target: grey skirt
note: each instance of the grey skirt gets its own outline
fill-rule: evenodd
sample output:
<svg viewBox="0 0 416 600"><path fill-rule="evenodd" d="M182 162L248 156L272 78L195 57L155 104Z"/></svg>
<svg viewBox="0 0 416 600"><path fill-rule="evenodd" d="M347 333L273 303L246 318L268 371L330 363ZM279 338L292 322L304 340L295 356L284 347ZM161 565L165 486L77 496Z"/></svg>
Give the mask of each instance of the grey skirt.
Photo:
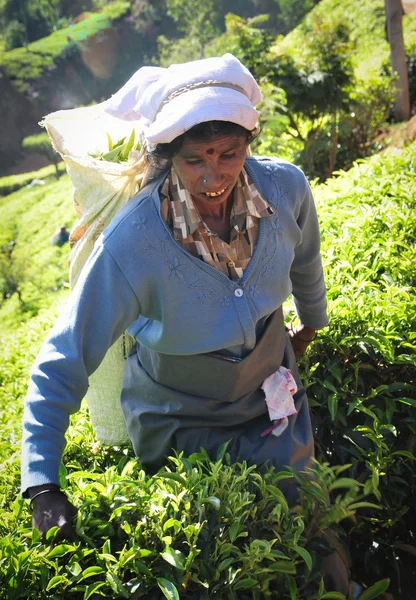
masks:
<svg viewBox="0 0 416 600"><path fill-rule="evenodd" d="M263 334L250 354L236 363L216 354L203 354L187 356L169 355L153 352L138 344L128 357L124 379L121 401L128 432L136 454L145 467L154 470L162 466L173 449L189 454L200 451L202 446L214 459L222 443L229 441L228 451L233 461L246 461L250 464L260 465L267 463L279 470L287 466L303 469L308 466L313 455L313 439L307 398L300 380L292 347L284 327L281 307L268 318ZM260 385L282 365L290 369L298 385L298 390L294 397L297 413L289 417L289 425L280 437L261 434L271 426L264 395Z"/></svg>

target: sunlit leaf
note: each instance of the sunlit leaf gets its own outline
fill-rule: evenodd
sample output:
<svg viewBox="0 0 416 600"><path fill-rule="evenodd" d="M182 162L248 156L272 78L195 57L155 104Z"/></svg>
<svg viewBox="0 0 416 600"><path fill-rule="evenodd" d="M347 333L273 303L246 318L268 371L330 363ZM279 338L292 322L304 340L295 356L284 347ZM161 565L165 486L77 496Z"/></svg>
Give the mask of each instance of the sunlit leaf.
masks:
<svg viewBox="0 0 416 600"><path fill-rule="evenodd" d="M164 595L168 600L179 600L179 595L177 589L173 583L168 580L164 578L157 578L157 583L159 587Z"/></svg>

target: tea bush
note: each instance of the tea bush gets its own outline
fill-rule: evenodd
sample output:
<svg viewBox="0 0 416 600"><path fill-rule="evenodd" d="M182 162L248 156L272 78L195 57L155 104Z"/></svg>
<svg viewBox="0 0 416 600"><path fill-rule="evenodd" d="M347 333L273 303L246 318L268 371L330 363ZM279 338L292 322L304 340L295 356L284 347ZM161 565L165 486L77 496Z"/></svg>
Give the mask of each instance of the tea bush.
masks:
<svg viewBox="0 0 416 600"><path fill-rule="evenodd" d="M193 456L173 455L166 467L153 476L144 472L129 448L105 448L96 443L85 406L72 420L61 470L61 484L78 509L76 542L54 543L56 531L50 530L46 544L31 529L29 508L18 496L20 418L29 367L58 310L58 296L52 306L2 338L3 360L0 365L1 453L0 596L11 600L24 599L153 598L326 599L342 600L340 594L325 592L319 570L320 555L339 541L333 532L338 532L351 551L353 577L368 586L360 600L375 598L388 588L403 600L413 598L412 582L416 550L414 518L416 489L414 473L416 364L415 219L416 143L405 149L358 162L353 169L314 188L321 224L331 323L318 337L300 364L311 403L318 462L314 467L313 480L300 473L263 471L243 464L229 464L225 446L213 462L202 452ZM280 490L293 477L300 488L300 502L290 510ZM51 202L62 185L62 197L70 191L65 177L50 186ZM13 195L17 205L20 192Z"/></svg>
<svg viewBox="0 0 416 600"><path fill-rule="evenodd" d="M30 184L35 179L42 180L51 177L56 171L56 167L52 165L41 168L36 171L6 176L0 178L0 198L18 190ZM64 162L60 162L56 165L59 166L64 167Z"/></svg>
<svg viewBox="0 0 416 600"><path fill-rule="evenodd" d="M51 178L45 180L45 184L23 189L8 195L0 200L2 213L2 226L0 232L0 249L13 245L13 258L20 270L12 272L19 282L22 278L21 293L24 303L19 303L15 293L5 301L0 301L0 331L12 330L38 313L41 308L50 306L56 294L60 293L68 284L68 260L69 248L67 244L61 248L50 245L51 237L58 226L65 225L69 228L75 220L72 197L71 184L67 175L62 175L58 182L53 175L53 166L42 169L43 174L50 173ZM18 181L22 176L12 176L12 184L15 177Z"/></svg>
<svg viewBox="0 0 416 600"><path fill-rule="evenodd" d="M53 149L48 133L44 132L36 135L29 136L23 139L22 144L22 148L27 152L38 153L45 156L55 167L55 173L56 179L59 179L60 173L58 166L60 159L60 155Z"/></svg>
<svg viewBox="0 0 416 600"><path fill-rule="evenodd" d="M377 515L370 511L351 526L350 538L358 571L363 568L378 574L386 573L386 569L395 571L396 582L400 583L400 565L410 565L411 553L416 554L414 517L416 486L414 464L416 423L415 419L416 393L416 337L415 252L416 226L414 215L416 204L416 144L403 151L376 157L366 162L360 162L346 174L342 174L316 189L323 239L323 247L331 320L330 327L313 346L304 363L306 379L310 381L309 394L315 423L318 458L334 464L352 463L347 475L357 478L385 509Z"/></svg>

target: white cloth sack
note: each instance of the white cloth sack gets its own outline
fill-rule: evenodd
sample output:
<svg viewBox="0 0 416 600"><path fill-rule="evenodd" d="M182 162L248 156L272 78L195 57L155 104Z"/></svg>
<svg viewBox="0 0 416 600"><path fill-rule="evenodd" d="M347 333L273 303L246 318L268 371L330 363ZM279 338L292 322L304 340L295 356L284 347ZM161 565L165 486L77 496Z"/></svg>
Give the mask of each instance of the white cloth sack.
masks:
<svg viewBox="0 0 416 600"><path fill-rule="evenodd" d="M70 284L73 288L85 263L102 231L127 201L137 193L143 178L144 158L141 154L134 163L128 165L104 161L91 157L90 153L96 154L108 151L107 132L115 142L126 134L128 138L134 126L137 133L136 141L140 133L140 120L136 123L122 121L104 113L100 104L90 107L59 111L48 115L42 123L46 128L55 149L63 158L72 182L75 207L79 219L70 234L70 242L73 246L69 260ZM120 398L125 364L125 359L133 344L133 339L126 333L117 340L109 350L100 366L90 378L89 382L90 386L86 396L92 423L99 441L109 445L121 445L129 441L120 402Z"/></svg>

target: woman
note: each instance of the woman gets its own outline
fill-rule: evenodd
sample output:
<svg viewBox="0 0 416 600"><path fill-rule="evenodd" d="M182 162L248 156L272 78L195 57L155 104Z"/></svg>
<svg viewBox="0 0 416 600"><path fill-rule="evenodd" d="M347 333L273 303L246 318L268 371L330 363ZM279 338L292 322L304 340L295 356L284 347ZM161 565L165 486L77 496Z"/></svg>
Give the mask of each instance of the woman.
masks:
<svg viewBox="0 0 416 600"><path fill-rule="evenodd" d="M313 442L306 395L296 372L295 354L303 353L317 330L328 323L317 217L309 186L301 170L281 160L248 157L248 148L257 131L259 88L248 70L232 54L166 69L143 69L105 106L107 111L126 120L144 119L143 130L152 177L136 197L126 205L100 237L63 313L56 323L33 368L25 406L22 469L23 494L33 499L35 525L43 532L57 523L68 537L74 510L58 486L58 469L70 414L77 410L88 386L88 376L97 368L107 349L126 329L137 342L127 361L121 401L129 435L138 458L150 469L159 468L172 448L190 453L203 447L213 455L225 440L232 459L274 464L278 469L290 464L302 470L313 456ZM279 421L270 420L266 379L274 386L281 366L289 368L299 389L281 410ZM281 306L292 291L300 324L286 335Z"/></svg>

